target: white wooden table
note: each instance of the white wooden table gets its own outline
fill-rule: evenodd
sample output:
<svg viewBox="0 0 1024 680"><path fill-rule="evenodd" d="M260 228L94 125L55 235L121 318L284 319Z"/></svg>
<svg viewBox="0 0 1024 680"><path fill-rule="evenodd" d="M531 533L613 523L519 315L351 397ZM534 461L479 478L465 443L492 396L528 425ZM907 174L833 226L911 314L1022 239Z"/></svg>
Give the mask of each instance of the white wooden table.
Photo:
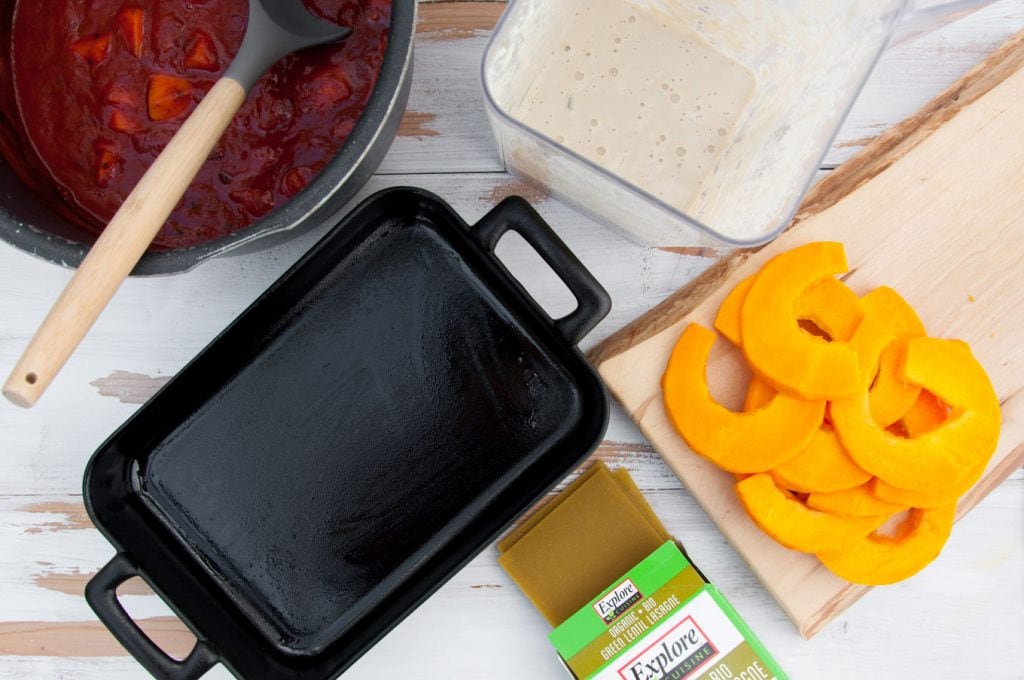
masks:
<svg viewBox="0 0 1024 680"><path fill-rule="evenodd" d="M0 678L139 678L145 675L94 619L81 594L86 580L113 555L111 547L92 527L81 504L82 467L95 447L323 234L321 230L266 253L216 260L184 276L128 282L39 405L29 412L0 403ZM629 468L664 521L737 608L794 678L1024 678L1024 472L1018 471L958 525L938 562L908 582L874 591L813 641L805 642L620 410L615 410L600 456L612 464ZM414 89L403 131L379 172L360 197L386 186L410 184L436 191L472 222L507 194L524 192L611 292L615 309L584 346L588 347L642 313L708 266L714 254L682 242L673 250L639 248L557 202L527 189L502 171L483 112L477 77L479 57L501 2L436 2L422 5ZM548 628L497 566L495 550L489 548L351 669L346 679L404 678L558 679L564 675L545 639ZM988 9L885 55L829 155L826 172L883 129L913 112L1024 24L1024 0L1002 0ZM5 374L71 274L0 244L0 366ZM189 638L156 596L135 585L122 600L167 647L186 651ZM554 313L566 307L555 278L523 248L508 246L499 251ZM230 677L221 667L207 677Z"/></svg>

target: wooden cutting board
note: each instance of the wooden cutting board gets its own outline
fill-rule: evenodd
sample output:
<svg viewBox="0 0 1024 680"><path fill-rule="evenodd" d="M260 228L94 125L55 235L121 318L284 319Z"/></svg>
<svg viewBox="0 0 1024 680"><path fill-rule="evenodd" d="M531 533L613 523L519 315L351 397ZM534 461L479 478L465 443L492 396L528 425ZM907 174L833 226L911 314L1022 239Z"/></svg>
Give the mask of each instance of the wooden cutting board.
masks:
<svg viewBox="0 0 1024 680"><path fill-rule="evenodd" d="M670 351L685 326L694 321L710 328L718 306L736 282L754 272L773 255L810 241L835 240L844 242L851 269L845 280L859 294L883 284L893 286L918 310L932 336L966 339L990 374L1002 404L1004 422L999 446L983 479L960 501L960 517L1024 462L1024 33L1020 33L911 118L893 127L817 185L808 196L790 229L763 249L734 252L644 316L605 341L590 354L610 390L807 639L869 590L832 576L813 556L784 549L761 532L749 519L735 497L732 477L691 452L668 422L659 385ZM737 409L749 378L736 350L719 341L707 367L713 395Z"/></svg>

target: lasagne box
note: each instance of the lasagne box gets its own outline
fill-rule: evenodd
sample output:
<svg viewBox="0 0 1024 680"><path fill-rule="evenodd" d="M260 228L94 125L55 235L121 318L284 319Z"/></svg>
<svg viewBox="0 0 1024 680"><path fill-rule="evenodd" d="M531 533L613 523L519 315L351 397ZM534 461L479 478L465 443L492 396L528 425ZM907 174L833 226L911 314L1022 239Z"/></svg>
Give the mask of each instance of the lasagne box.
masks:
<svg viewBox="0 0 1024 680"><path fill-rule="evenodd" d="M675 543L668 541L553 631L549 638L575 680L787 680L787 676L720 592L693 566Z"/></svg>

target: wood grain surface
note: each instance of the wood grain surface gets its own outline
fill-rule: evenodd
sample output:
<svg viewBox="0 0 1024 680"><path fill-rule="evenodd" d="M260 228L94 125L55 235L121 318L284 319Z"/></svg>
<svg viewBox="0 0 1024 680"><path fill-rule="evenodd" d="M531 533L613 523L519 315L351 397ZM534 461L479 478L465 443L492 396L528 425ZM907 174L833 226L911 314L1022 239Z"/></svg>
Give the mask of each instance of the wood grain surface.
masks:
<svg viewBox="0 0 1024 680"><path fill-rule="evenodd" d="M61 679L136 680L145 676L139 666L97 628L95 617L76 590L112 556L111 546L89 524L80 500L82 470L90 454L155 391L324 234L329 224L266 252L214 260L185 275L145 280L129 279L42 401L30 413L0 403L0 678L15 680ZM866 596L849 615L810 642L803 641L742 560L620 408L615 408L601 455L615 467L628 467L664 522L734 604L793 678L862 678L865 666L879 669L878 677L943 679L964 676L963 631L970 631L970 675L998 679L1020 677L1019 639L1024 639L1024 475L1019 469L958 525L946 551L933 566L911 581ZM421 6L412 96L402 130L375 178L353 203L387 186L416 185L436 192L472 223L502 198L526 189L501 166L483 110L478 79L479 59L502 2L434 2ZM402 673L411 680L484 677L496 680L558 680L566 677L546 639L548 628L496 564L495 552L488 549L344 675L355 680L391 679L394 659L407 661ZM822 177L896 122L908 117L1024 25L1024 3L1002 0L984 11L885 54L825 160ZM652 308L710 266L722 252L683 242L664 250L640 248L545 195L531 192L528 197L613 295L614 310L583 345L588 349ZM11 367L71 273L0 243L0 366ZM560 304L563 285L519 243L501 243L500 254L544 305ZM121 599L136 618L173 626L169 610L139 582L132 583ZM87 650L67 636L84 630ZM231 676L219 667L207 677L222 680Z"/></svg>
<svg viewBox="0 0 1024 680"><path fill-rule="evenodd" d="M985 475L959 505L960 517L1024 462L1024 288L1024 262L1016 248L1024 234L1024 156L1012 141L1024 139L1024 38L1021 32L906 122L896 125L820 183L787 233L763 248L729 254L654 311L609 339L591 354L610 389L786 611L804 636L811 637L868 590L833 577L814 557L782 548L759 530L739 508L731 477L690 451L669 423L662 401L660 379L670 353L683 328L693 322L711 328L720 303L737 282L756 271L772 256L809 241L836 240L845 243L851 271L842 278L860 295L883 283L897 289L917 308L933 336L967 339L991 376L1003 408L1003 437ZM750 378L734 348L719 347L707 370L719 395L741 395Z"/></svg>

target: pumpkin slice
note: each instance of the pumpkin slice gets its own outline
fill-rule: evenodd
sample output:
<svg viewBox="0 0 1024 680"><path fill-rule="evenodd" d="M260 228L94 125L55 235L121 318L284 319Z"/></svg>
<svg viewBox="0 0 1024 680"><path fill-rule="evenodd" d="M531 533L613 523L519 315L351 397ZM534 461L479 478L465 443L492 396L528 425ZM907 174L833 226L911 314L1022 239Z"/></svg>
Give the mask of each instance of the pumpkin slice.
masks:
<svg viewBox="0 0 1024 680"><path fill-rule="evenodd" d="M97 143L95 149L96 153L94 174L97 185L101 187L107 187L114 181L121 171L121 161L111 147L101 141Z"/></svg>
<svg viewBox="0 0 1024 680"><path fill-rule="evenodd" d="M769 475L761 473L753 475L737 483L734 488L740 500L753 520L763 531L785 547L803 552L815 553L839 550L848 544L867 535L879 527L887 520L883 517L864 517L848 519L811 509L791 495L778 488Z"/></svg>
<svg viewBox="0 0 1024 680"><path fill-rule="evenodd" d="M802 330L797 322L795 310L798 298L812 285L826 278L846 271L847 264L842 244L834 242L819 242L804 245L776 256L766 263L750 287L741 309L741 333L743 350L754 371L778 390L804 399L823 400L849 395L856 391L859 384L857 355L847 343L826 341Z"/></svg>
<svg viewBox="0 0 1024 680"><path fill-rule="evenodd" d="M919 387L906 382L902 375L901 363L902 359L902 351L891 353L893 358L883 360L876 382L869 391L869 401L872 415L879 424L891 429L895 425L900 425L893 432L902 434L907 428L898 422L901 415L906 416L916 401L921 392ZM749 384L744 403L744 410L752 410L767 402L776 391L766 382L754 376ZM912 413L910 419L932 417L921 413ZM930 403L917 408L934 408ZM826 421L830 421L830 416L826 411ZM906 347L902 345L894 348L900 350ZM894 366L889 364L890 360L897 362ZM890 374L898 371L899 377ZM895 413L895 420L888 420ZM945 407L943 406L943 419L945 415ZM912 398L915 402L908 403ZM895 347L891 345L887 349Z"/></svg>
<svg viewBox="0 0 1024 680"><path fill-rule="evenodd" d="M926 335L925 328L915 310L893 289L883 286L872 291L862 298L866 316L851 338L850 344L857 353L861 372L862 389L870 389L871 414L882 428L894 425L913 404L920 394L920 387L908 382L902 372L902 364L905 352L905 340Z"/></svg>
<svg viewBox="0 0 1024 680"><path fill-rule="evenodd" d="M126 7L119 11L117 17L117 21L126 44L134 56L140 57L142 53L144 33L144 10L140 8Z"/></svg>
<svg viewBox="0 0 1024 680"><path fill-rule="evenodd" d="M889 502L903 504L910 507L927 508L936 508L955 503L977 483L987 468L989 460L986 458L961 478L952 484L936 488L924 490L909 490L895 487L877 478L873 479L870 486L872 494L878 498Z"/></svg>
<svg viewBox="0 0 1024 680"><path fill-rule="evenodd" d="M916 312L894 289L882 285L860 298L865 310L865 316L850 340L850 345L857 354L860 368L861 388L866 389L870 387L878 373L881 355L888 345L895 341L925 336L926 332L924 326Z"/></svg>
<svg viewBox="0 0 1024 680"><path fill-rule="evenodd" d="M920 571L937 557L949 537L955 516L955 505L948 505L942 508L912 510L895 535L887 536L876 532L846 545L840 550L818 553L818 557L828 569L841 578L854 583L871 586L891 584L905 579Z"/></svg>
<svg viewBox="0 0 1024 680"><path fill-rule="evenodd" d="M771 471L774 481L783 488L804 493L837 491L861 485L871 479L872 475L861 469L843 449L833 429L823 425L812 437L807 447L794 457ZM755 376L749 385L744 404L745 410L753 410L768 402L777 392Z"/></svg>
<svg viewBox="0 0 1024 680"><path fill-rule="evenodd" d="M855 487L829 493L810 493L806 502L808 507L840 516L845 518L860 517L892 516L897 513L907 510L909 506L885 501L876 497L872 492L869 484L863 484Z"/></svg>
<svg viewBox="0 0 1024 680"><path fill-rule="evenodd" d="M744 411L753 411L768 403L778 392L767 383L756 376L753 376L750 382L745 396L744 407Z"/></svg>
<svg viewBox="0 0 1024 680"><path fill-rule="evenodd" d="M985 370L974 356L968 344L962 341L931 338L916 338L909 342L904 357L903 370L907 380L925 387L940 400L954 407L960 407L985 413L997 423L1001 422L999 399Z"/></svg>
<svg viewBox="0 0 1024 680"><path fill-rule="evenodd" d="M864 314L863 306L855 293L841 281L828 277L811 285L797 299L795 309L796 319L811 321L835 340L845 341L850 338ZM714 323L715 328L736 346L740 346L742 338L740 317L742 305L755 277L751 275L738 283L722 303Z"/></svg>
<svg viewBox="0 0 1024 680"><path fill-rule="evenodd" d="M828 335L832 340L844 342L850 339L863 318L865 310L858 296L843 282L832 277L827 277L811 285L796 300L796 315L798 319L811 321Z"/></svg>
<svg viewBox="0 0 1024 680"><path fill-rule="evenodd" d="M832 428L820 427L812 437L807 447L792 459L773 469L771 473L776 482L783 488L804 493L821 493L834 492L862 485L871 479L872 475L860 468L844 450Z"/></svg>
<svg viewBox="0 0 1024 680"><path fill-rule="evenodd" d="M741 345L740 311L747 293L756 275L751 275L740 281L729 294L722 303L714 322L714 328L737 347Z"/></svg>
<svg viewBox="0 0 1024 680"><path fill-rule="evenodd" d="M870 314L884 322L884 326L893 338L903 338L918 337L926 335L926 329L915 309L895 290L887 286L881 286L862 296L861 301L866 315Z"/></svg>
<svg viewBox="0 0 1024 680"><path fill-rule="evenodd" d="M662 381L666 408L672 424L693 451L707 458L725 471L744 473L761 472L775 467L798 454L807 444L822 421L825 404L797 399L781 393L774 396L769 403L754 411L737 413L726 409L711 398L706 377L706 365L715 337L715 332L695 324L690 324L683 333L673 351Z"/></svg>
<svg viewBox="0 0 1024 680"><path fill-rule="evenodd" d="M215 44L210 36L200 30L196 33L191 46L185 57L184 64L186 68L214 71L219 68L219 61Z"/></svg>
<svg viewBox="0 0 1024 680"><path fill-rule="evenodd" d="M101 35L97 34L91 37L79 39L71 44L71 49L88 64L94 66L103 61L109 53L111 42L111 36L108 34Z"/></svg>
<svg viewBox="0 0 1024 680"><path fill-rule="evenodd" d="M902 422L909 438L932 430L946 420L948 416L948 410L945 404L927 390L922 390L917 401L902 417Z"/></svg>
<svg viewBox="0 0 1024 680"><path fill-rule="evenodd" d="M922 388L907 381L902 372L906 344L905 340L900 339L889 343L882 351L878 363L878 371L873 384L870 389L870 406L872 417L880 426L888 426L900 420L918 400Z"/></svg>
<svg viewBox="0 0 1024 680"><path fill-rule="evenodd" d="M964 346L957 342L932 338L914 338L908 342L903 369L907 379L927 389L954 408L954 414L935 429L912 438L902 438L885 431L871 417L867 392L831 402L830 413L841 443L859 466L893 486L911 490L925 490L948 486L952 480L958 480L990 457L995 449L999 436L998 400L985 371Z"/></svg>
<svg viewBox="0 0 1024 680"><path fill-rule="evenodd" d="M871 415L881 427L888 427L896 423L916 401L920 393L920 387L908 382L902 372L907 339L926 335L926 330L915 310L894 289L883 286L872 291L862 298L866 316L851 338L851 345L857 353L861 372L862 387L869 389Z"/></svg>
<svg viewBox="0 0 1024 680"><path fill-rule="evenodd" d="M170 119L180 115L188 109L192 102L192 87L189 81L179 77L160 74L150 76L148 84L148 113L151 120L158 121Z"/></svg>

